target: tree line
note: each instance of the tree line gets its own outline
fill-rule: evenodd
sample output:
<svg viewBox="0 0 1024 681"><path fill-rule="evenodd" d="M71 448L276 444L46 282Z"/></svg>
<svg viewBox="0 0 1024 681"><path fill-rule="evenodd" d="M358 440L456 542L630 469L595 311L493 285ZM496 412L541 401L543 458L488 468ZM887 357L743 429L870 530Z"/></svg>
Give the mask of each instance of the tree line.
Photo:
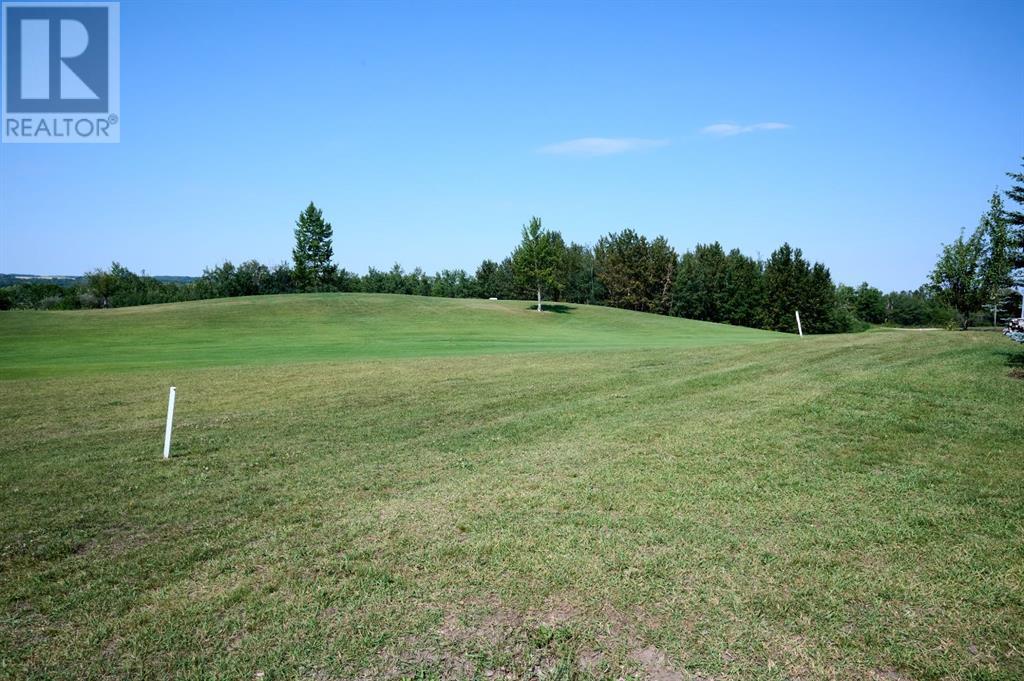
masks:
<svg viewBox="0 0 1024 681"><path fill-rule="evenodd" d="M566 241L558 231L545 229L540 218L533 217L522 229L519 246L503 260L485 259L472 273L462 269L443 270L431 275L418 268L408 272L396 263L389 271L371 268L362 276L334 264L333 228L312 201L296 220L292 261L270 266L252 260L236 265L229 261L207 269L195 281L173 282L138 275L115 262L110 268L92 271L70 286L41 283L20 283L0 289L0 308L68 309L114 307L225 297L307 292L367 292L462 298L531 299L542 310L544 302L603 305L640 311L789 332L796 332L795 311L799 310L805 333L855 332L875 323L908 326L966 326L992 315L995 320L1012 316L1017 298L1011 286L1024 283L1024 215L1005 209L997 192L974 234L945 246L927 285L915 290L885 293L865 282L856 288L834 283L825 264L807 260L800 249L784 243L763 261L714 243L700 244L680 255L663 236L650 239L630 228L604 235L592 246ZM1005 194L1013 201L1024 205L1024 174L1009 174L1018 184Z"/></svg>
<svg viewBox="0 0 1024 681"><path fill-rule="evenodd" d="M988 210L982 215L978 225L970 235L966 235L964 229L954 242L943 245L940 257L930 276L930 286L942 301L954 309L961 328L966 328L976 321L982 311L991 315L993 325L997 325L1000 317L1024 316L1024 305L1020 301L1024 288L1024 211L1007 209L1000 194L997 190L990 197ZM1006 197L1020 206L1024 206L1024 173L1006 173L1016 183L1005 193Z"/></svg>

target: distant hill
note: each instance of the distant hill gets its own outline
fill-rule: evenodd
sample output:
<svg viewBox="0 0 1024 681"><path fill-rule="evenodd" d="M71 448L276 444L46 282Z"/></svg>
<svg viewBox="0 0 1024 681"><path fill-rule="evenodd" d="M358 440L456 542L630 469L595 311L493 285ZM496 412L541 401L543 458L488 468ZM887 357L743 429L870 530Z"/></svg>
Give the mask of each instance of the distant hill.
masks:
<svg viewBox="0 0 1024 681"><path fill-rule="evenodd" d="M80 277L67 275L42 275L20 274L4 274L0 273L0 286L8 286L16 284L35 283L41 283L56 284L62 286L69 286L77 282Z"/></svg>
<svg viewBox="0 0 1024 681"><path fill-rule="evenodd" d="M78 282L83 276L63 275L8 274L0 272L0 287L23 283L40 283L55 284L61 286L70 286ZM161 282L174 283L188 283L197 279L198 277L169 275L159 275L150 277Z"/></svg>

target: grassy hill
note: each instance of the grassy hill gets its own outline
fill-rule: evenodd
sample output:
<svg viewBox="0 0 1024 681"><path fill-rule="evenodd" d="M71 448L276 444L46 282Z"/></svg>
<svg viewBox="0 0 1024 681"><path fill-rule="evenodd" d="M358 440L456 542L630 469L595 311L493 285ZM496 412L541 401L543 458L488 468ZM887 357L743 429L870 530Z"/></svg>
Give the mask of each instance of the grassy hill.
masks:
<svg viewBox="0 0 1024 681"><path fill-rule="evenodd" d="M51 313L24 310L6 313L0 326L0 370L21 376L164 367L194 367L358 359L493 354L547 351L581 352L647 348L679 348L777 340L786 336L762 331L586 305L553 305L554 312L539 315L528 302L447 299L377 294L317 294L224 299L128 308Z"/></svg>
<svg viewBox="0 0 1024 681"><path fill-rule="evenodd" d="M326 295L220 301L81 313L4 313L0 321L0 675L6 678L587 678L1018 679L1024 676L1024 424L1024 382L1009 375L1023 363L1020 351L997 334L895 331L806 339L586 306L538 316L524 303ZM179 387L173 459L160 461L167 386Z"/></svg>

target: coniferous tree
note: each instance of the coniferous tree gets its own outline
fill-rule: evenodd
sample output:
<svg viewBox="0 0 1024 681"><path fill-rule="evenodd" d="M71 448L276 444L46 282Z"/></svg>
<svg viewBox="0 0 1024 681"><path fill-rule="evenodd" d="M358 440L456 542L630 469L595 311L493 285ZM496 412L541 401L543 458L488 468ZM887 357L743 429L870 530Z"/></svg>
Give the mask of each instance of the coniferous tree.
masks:
<svg viewBox="0 0 1024 681"><path fill-rule="evenodd" d="M630 228L618 233L612 233L600 238L594 249L596 278L603 289L605 302L611 306L640 311L656 312L667 314L671 308L677 258L676 254L665 238L660 236L650 242Z"/></svg>
<svg viewBox="0 0 1024 681"><path fill-rule="evenodd" d="M486 259L478 267L475 274L475 280L476 296L483 298L499 297L497 282L498 264L492 260Z"/></svg>
<svg viewBox="0 0 1024 681"><path fill-rule="evenodd" d="M596 302L594 257L592 251L586 246L575 243L571 243L564 252L562 264L565 287L563 295L566 302L582 304L592 304Z"/></svg>
<svg viewBox="0 0 1024 681"><path fill-rule="evenodd" d="M723 301L723 320L731 324L752 327L760 327L763 323L762 312L764 300L762 265L758 261L744 255L737 249L732 249L726 257L726 294Z"/></svg>
<svg viewBox="0 0 1024 681"><path fill-rule="evenodd" d="M1015 183L1005 193L1008 198L1020 206L1024 207L1024 172L1019 173L1007 172L1007 176L1011 178ZM1024 211L1007 211L1007 218L1010 224L1018 226L1024 226ZM1024 237L1024 231L1020 234Z"/></svg>
<svg viewBox="0 0 1024 681"><path fill-rule="evenodd" d="M1006 173L1015 182L1006 193L1007 198L1016 203L1021 210L1006 210L1006 218L1009 226L1010 256L1013 272L1014 283L1019 287L1018 292L1024 297L1024 172L1020 173ZM1022 299L1020 315L1024 318L1024 300Z"/></svg>
<svg viewBox="0 0 1024 681"><path fill-rule="evenodd" d="M828 268L821 263L816 262L812 267L806 281L806 289L799 308L801 313L804 331L808 333L833 333L840 330L839 323L836 312L835 286L832 281Z"/></svg>
<svg viewBox="0 0 1024 681"><path fill-rule="evenodd" d="M810 269L799 248L794 249L787 242L772 253L765 265L764 272L764 286L765 304L763 308L765 327L774 330L794 333L798 330L794 315L799 310L803 317L807 312L800 307L804 301L810 275Z"/></svg>
<svg viewBox="0 0 1024 681"><path fill-rule="evenodd" d="M675 315L693 319L717 322L726 321L726 306L729 295L728 284L728 266L727 257L719 242L707 245L697 244L694 251L685 253L680 260L674 290L672 311Z"/></svg>
<svg viewBox="0 0 1024 681"><path fill-rule="evenodd" d="M634 310L644 310L647 305L644 277L644 273L647 268L648 244L645 238L631 229L626 229L619 233L612 233L600 238L594 250L598 278L606 291L606 302L610 306Z"/></svg>
<svg viewBox="0 0 1024 681"><path fill-rule="evenodd" d="M335 273L335 267L331 262L333 255L333 230L330 224L323 219L322 211L311 202L300 215L297 221L295 231L295 245L293 249L294 278L301 290L315 290L322 287L332 279Z"/></svg>
<svg viewBox="0 0 1024 681"><path fill-rule="evenodd" d="M507 257L499 264L493 280L496 293L496 297L504 299L511 299L516 297L517 290L515 279L515 273L511 257Z"/></svg>

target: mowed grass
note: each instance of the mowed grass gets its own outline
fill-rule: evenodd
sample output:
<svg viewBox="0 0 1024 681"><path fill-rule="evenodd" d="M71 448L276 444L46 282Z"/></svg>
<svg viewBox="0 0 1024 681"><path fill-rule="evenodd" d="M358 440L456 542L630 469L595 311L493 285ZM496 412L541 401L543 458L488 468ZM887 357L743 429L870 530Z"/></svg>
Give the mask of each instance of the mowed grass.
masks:
<svg viewBox="0 0 1024 681"><path fill-rule="evenodd" d="M1018 679L1024 676L1024 382L1009 375L1022 353L997 333L889 332L804 339L585 306L539 316L522 303L328 295L237 300L87 313L3 313L0 325L0 676L11 678L446 678L866 679ZM167 386L179 393L173 459L160 461Z"/></svg>
<svg viewBox="0 0 1024 681"><path fill-rule="evenodd" d="M0 365L9 377L21 377L105 372L110 370L239 365L259 365L351 359L372 359L562 351L602 351L635 348L680 347L774 340L780 336L761 331L599 307L556 304L547 306L551 314L537 314L530 302L440 299L397 295L323 294L296 297L288 295L216 300L59 314L19 312L0 318Z"/></svg>

